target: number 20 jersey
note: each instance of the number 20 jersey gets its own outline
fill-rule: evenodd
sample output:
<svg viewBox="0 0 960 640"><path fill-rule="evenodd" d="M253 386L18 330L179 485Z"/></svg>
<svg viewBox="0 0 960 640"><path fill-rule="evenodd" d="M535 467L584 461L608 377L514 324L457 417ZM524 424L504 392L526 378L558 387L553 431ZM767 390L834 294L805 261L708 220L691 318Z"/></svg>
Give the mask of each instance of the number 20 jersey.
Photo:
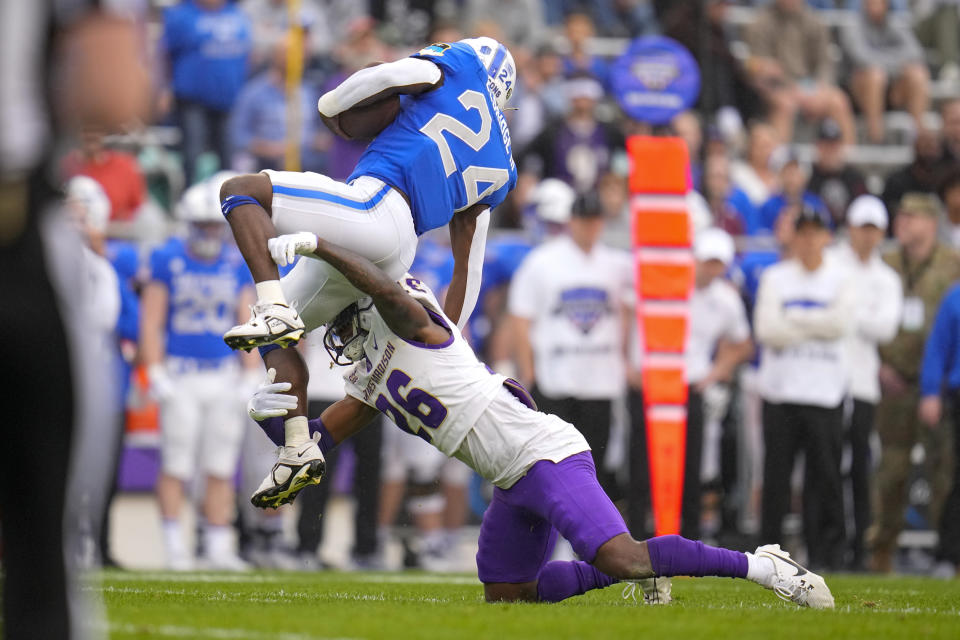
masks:
<svg viewBox="0 0 960 640"><path fill-rule="evenodd" d="M441 43L429 46L413 56L429 60L441 68L445 79L440 87L417 96L401 95L401 110L396 119L372 141L360 159L348 182L365 175L375 177L405 193L409 198L417 235L449 223L453 214L477 203L486 204L492 209L501 203L516 183L517 171L512 156L509 131L503 113L493 102L487 90L488 73L471 47L462 43Z"/></svg>
<svg viewBox="0 0 960 640"><path fill-rule="evenodd" d="M404 289L427 308L434 320L450 329L451 336L444 344L426 345L405 340L396 335L375 310L363 312L369 320L370 328L364 346L365 358L353 366L344 376L347 394L379 410L403 429L428 441L448 456L453 456L481 414L485 411L501 388L506 378L492 372L479 360L451 321L442 313L440 305L426 286L418 280L409 276L400 281Z"/></svg>

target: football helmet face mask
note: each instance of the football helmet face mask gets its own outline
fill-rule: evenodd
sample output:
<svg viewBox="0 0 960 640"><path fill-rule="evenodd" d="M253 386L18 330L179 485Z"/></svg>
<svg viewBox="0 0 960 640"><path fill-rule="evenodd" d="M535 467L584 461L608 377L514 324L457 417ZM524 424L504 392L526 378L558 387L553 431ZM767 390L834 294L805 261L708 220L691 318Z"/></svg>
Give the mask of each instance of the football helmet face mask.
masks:
<svg viewBox="0 0 960 640"><path fill-rule="evenodd" d="M334 363L340 366L348 366L360 360L364 357L363 345L370 330L369 316L366 312L372 308L373 304L371 298L365 298L348 306L326 325L326 330L323 341L324 346Z"/></svg>
<svg viewBox="0 0 960 640"><path fill-rule="evenodd" d="M504 45L489 37L481 37L461 40L473 49L487 71L488 77L487 88L499 109L503 110L512 95L516 82L516 67L512 56Z"/></svg>

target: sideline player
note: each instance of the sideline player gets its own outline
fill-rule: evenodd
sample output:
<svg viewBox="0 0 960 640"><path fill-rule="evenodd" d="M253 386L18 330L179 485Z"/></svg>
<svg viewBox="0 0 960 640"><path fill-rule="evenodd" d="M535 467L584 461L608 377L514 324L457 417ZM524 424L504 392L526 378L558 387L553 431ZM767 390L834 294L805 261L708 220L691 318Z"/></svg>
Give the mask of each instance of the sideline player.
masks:
<svg viewBox="0 0 960 640"><path fill-rule="evenodd" d="M508 129L502 110L513 91L517 73L512 57L503 45L487 37L431 45L413 56L356 72L335 89L322 96L317 107L326 122L339 134L339 114L399 94L401 108L395 119L371 142L346 184L315 173L265 171L228 180L221 190L222 208L255 281L258 300L249 321L227 331L223 338L231 347L247 349L270 344L288 345L327 321L362 294L323 260L302 260L280 281L277 268L292 262L296 253L311 254L317 235L357 252L397 279L411 267L419 234L449 223L455 261L454 284L445 306L451 316L465 323L477 298L489 210L501 203L517 181ZM287 420L285 444L268 478L283 486L309 481L322 457L309 438L306 419L305 364L293 350L287 350L291 380L299 404Z"/></svg>
<svg viewBox="0 0 960 640"><path fill-rule="evenodd" d="M231 526L234 499L233 478L237 467L244 430L237 389L240 379L240 364L237 357L220 339L223 331L236 321L239 312L238 297L249 297L249 276L237 253L226 242L226 226L218 210L217 192L224 177L221 173L191 187L184 193L177 214L189 226L186 240L174 237L153 252L150 259L151 277L143 292L141 326L141 353L150 377L151 392L160 403L162 469L157 484L157 496L163 521L163 537L168 568L188 571L195 562L185 543L180 518L186 484L194 478L198 456L205 474L204 529L204 564L213 569L239 570L247 567L233 552Z"/></svg>
<svg viewBox="0 0 960 640"><path fill-rule="evenodd" d="M478 573L488 601L557 601L617 582L679 575L747 578L775 591L781 598L815 608L833 608L834 599L822 578L795 563L778 545L761 546L753 554L712 547L677 536L660 536L643 542L632 539L621 516L599 484L589 447L577 429L557 417L535 411L529 395L518 383L490 371L479 361L432 294L419 280L406 276L400 285L363 257L319 239L314 252L370 297L350 305L330 323L324 341L336 363L354 364L345 376L347 395L310 423L321 450L328 450L362 428L380 411L400 428L429 442L445 454L458 458L496 486L492 501L483 518L477 556ZM275 442L281 441L281 417L296 399L282 393L288 384L264 384L250 402L251 414ZM547 562L558 534L569 540L583 562ZM267 366L272 367L275 350L264 355ZM273 504L286 501L280 494Z"/></svg>

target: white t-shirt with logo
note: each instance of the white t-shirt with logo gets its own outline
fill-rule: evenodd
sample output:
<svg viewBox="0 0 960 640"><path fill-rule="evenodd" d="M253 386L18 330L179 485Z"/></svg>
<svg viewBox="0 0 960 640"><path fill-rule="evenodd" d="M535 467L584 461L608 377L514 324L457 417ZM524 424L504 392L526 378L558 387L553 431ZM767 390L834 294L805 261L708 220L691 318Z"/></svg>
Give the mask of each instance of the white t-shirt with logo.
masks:
<svg viewBox="0 0 960 640"><path fill-rule="evenodd" d="M713 354L720 339L725 339L731 342L742 342L750 337L750 329L744 305L738 293L730 283L718 277L705 287L694 289L689 302L690 321L689 337L685 356L688 383L695 384L706 378L712 367Z"/></svg>
<svg viewBox="0 0 960 640"><path fill-rule="evenodd" d="M586 254L566 235L545 243L531 252L518 269L511 284L508 305L511 314L531 320L530 337L533 349L536 384L545 395L556 397L574 397L582 399L609 399L621 395L625 388L625 376L623 308L632 298L632 261L628 253L599 244Z"/></svg>
<svg viewBox="0 0 960 640"><path fill-rule="evenodd" d="M755 331L757 340L762 346L759 380L760 396L768 402L800 404L832 408L841 404L849 389L849 369L847 340L853 329L856 300L854 284L847 267L828 256L816 270L808 271L797 260L787 260L771 266L761 275L755 311Z"/></svg>

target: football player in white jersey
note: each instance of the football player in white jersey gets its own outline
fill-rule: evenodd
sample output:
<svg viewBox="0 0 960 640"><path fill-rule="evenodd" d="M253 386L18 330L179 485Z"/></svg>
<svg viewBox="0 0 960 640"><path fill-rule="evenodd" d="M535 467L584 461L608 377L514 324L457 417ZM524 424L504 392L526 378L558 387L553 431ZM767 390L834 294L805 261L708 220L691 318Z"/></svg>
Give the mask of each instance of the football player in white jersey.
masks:
<svg viewBox="0 0 960 640"><path fill-rule="evenodd" d="M816 608L833 608L833 598L822 578L797 564L776 545L762 546L753 554L712 547L677 536L660 536L643 542L632 539L617 509L600 487L587 442L572 424L536 411L526 391L516 382L494 373L478 360L430 291L418 280L406 276L398 284L367 259L317 238L315 253L369 297L349 306L329 323L325 342L336 362L352 365L345 377L347 395L310 422L312 437L323 452L360 430L381 411L403 430L423 438L445 454L460 459L496 486L491 503L483 516L477 556L478 573L488 601L557 601L618 582L683 575L745 577L775 591L781 598ZM274 441L283 443L283 415L296 403L286 382L270 384L277 371L268 370L268 380L250 402L250 412ZM568 540L583 561L547 562L559 532ZM295 493L268 489L255 495L261 507L275 506L290 501ZM286 352L279 348L264 354L267 367L287 363L273 358ZM670 597L657 589L655 580L648 590L651 596Z"/></svg>

